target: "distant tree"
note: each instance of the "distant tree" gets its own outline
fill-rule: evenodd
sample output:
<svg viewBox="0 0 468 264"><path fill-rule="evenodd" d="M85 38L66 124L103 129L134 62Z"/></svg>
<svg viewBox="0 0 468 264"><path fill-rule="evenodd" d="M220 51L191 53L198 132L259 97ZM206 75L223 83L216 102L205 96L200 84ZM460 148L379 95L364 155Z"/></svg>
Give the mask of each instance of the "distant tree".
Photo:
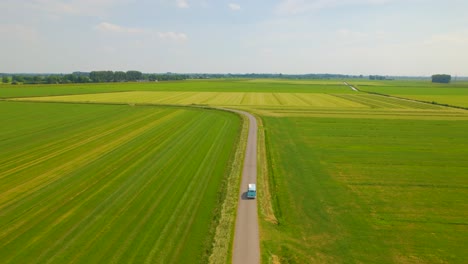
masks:
<svg viewBox="0 0 468 264"><path fill-rule="evenodd" d="M89 76L93 83L94 82L113 82L114 80L114 72L112 71L92 71Z"/></svg>
<svg viewBox="0 0 468 264"><path fill-rule="evenodd" d="M434 74L436 75L432 75L432 82L435 83L450 83L451 79L451 75L443 74Z"/></svg>
<svg viewBox="0 0 468 264"><path fill-rule="evenodd" d="M90 78L92 82L99 82L99 78L98 73L99 72L94 71L90 72Z"/></svg>
<svg viewBox="0 0 468 264"><path fill-rule="evenodd" d="M126 73L127 81L137 81L142 79L143 74L139 71L127 71Z"/></svg>
<svg viewBox="0 0 468 264"><path fill-rule="evenodd" d="M114 73L114 81L117 82L122 82L127 80L127 76L125 72L121 71L117 71L115 72Z"/></svg>
<svg viewBox="0 0 468 264"><path fill-rule="evenodd" d="M79 83L87 83L91 82L90 78L88 76L82 75L78 75L77 79L76 77L76 82Z"/></svg>
<svg viewBox="0 0 468 264"><path fill-rule="evenodd" d="M370 75L369 78L371 80L386 80L387 78L385 76L375 75Z"/></svg>
<svg viewBox="0 0 468 264"><path fill-rule="evenodd" d="M20 82L24 82L25 80L23 76L19 75L13 75L12 78L12 82L18 83Z"/></svg>
<svg viewBox="0 0 468 264"><path fill-rule="evenodd" d="M62 81L64 83L75 83L77 80L77 76L73 74L67 74L63 76Z"/></svg>
<svg viewBox="0 0 468 264"><path fill-rule="evenodd" d="M157 75L155 74L149 74L148 76L148 80L151 81L157 81L158 79L157 80Z"/></svg>
<svg viewBox="0 0 468 264"><path fill-rule="evenodd" d="M37 84L39 84L43 82L43 77L39 75L35 75L37 76L33 76L32 79L32 83Z"/></svg>
<svg viewBox="0 0 468 264"><path fill-rule="evenodd" d="M7 76L3 76L2 78L2 82L5 83L9 83L9 77Z"/></svg>
<svg viewBox="0 0 468 264"><path fill-rule="evenodd" d="M55 84L59 83L59 77L54 75L49 75L51 76L47 76L46 81L49 84Z"/></svg>

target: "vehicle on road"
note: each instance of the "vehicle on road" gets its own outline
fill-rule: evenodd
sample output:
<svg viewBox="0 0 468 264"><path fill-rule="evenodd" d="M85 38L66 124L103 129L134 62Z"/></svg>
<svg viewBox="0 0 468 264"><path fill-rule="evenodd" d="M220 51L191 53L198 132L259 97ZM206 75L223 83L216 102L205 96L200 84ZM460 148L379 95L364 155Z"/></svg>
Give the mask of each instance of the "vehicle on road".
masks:
<svg viewBox="0 0 468 264"><path fill-rule="evenodd" d="M256 197L256 184L250 184L248 185L247 198L251 199L255 199Z"/></svg>

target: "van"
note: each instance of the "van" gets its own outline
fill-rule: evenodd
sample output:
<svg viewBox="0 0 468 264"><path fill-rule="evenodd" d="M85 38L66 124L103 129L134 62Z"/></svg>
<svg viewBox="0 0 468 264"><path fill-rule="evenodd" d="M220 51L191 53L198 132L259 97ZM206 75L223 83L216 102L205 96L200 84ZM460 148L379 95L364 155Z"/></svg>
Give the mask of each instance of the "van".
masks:
<svg viewBox="0 0 468 264"><path fill-rule="evenodd" d="M256 197L256 185L254 184L250 184L248 185L247 198L251 199L255 199Z"/></svg>

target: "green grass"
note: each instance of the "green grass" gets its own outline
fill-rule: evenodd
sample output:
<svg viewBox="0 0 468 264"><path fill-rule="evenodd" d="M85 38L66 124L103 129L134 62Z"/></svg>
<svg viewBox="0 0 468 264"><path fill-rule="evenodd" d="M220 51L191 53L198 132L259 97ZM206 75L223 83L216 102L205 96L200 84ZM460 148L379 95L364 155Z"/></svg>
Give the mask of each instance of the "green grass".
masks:
<svg viewBox="0 0 468 264"><path fill-rule="evenodd" d="M194 80L174 82L126 83L79 84L55 85L5 85L0 88L0 98L42 96L101 93L132 91L155 91L178 92L240 92L293 93L349 93L353 91L339 82L332 82L326 85L319 81L313 81L287 82L276 80L258 80L256 81L239 79L241 80Z"/></svg>
<svg viewBox="0 0 468 264"><path fill-rule="evenodd" d="M468 164L467 121L425 120L390 120L347 118L264 117L270 160L273 198L278 225L263 221L262 243L263 259L267 261L274 256L279 257L281 263L467 263L468 257L465 247L468 241L468 206L466 202L468 191Z"/></svg>
<svg viewBox="0 0 468 264"><path fill-rule="evenodd" d="M306 107L314 107L335 108L339 107L362 108L367 108L369 107L356 101L348 100L345 94L341 97L320 93L258 93L206 92L147 92L139 91L137 92L124 92L93 94L40 97L20 98L16 100L39 101L95 103L154 104L166 104L189 105L196 104L201 105L224 106L264 106L295 107L299 106Z"/></svg>
<svg viewBox="0 0 468 264"><path fill-rule="evenodd" d="M211 251L215 228L224 194L226 177L230 172L230 161L236 149L241 120L234 114L218 111L160 107L146 107L0 102L1 115L0 122L5 124L0 132L0 221L0 263L101 263L106 262L129 263L183 263L206 262Z"/></svg>
<svg viewBox="0 0 468 264"><path fill-rule="evenodd" d="M434 102L440 104L446 104L454 106L468 107L468 82L455 82L448 84L437 84L428 82L407 82L400 81L396 82L390 81L388 82L357 82L356 87L363 91L389 95L427 102Z"/></svg>
<svg viewBox="0 0 468 264"><path fill-rule="evenodd" d="M120 262L143 262L154 253L155 259L181 261L206 260L215 232L219 239L214 246L218 252L210 260L218 263L229 259L229 233L222 227L230 226L229 217L214 229L211 219L233 213L233 206L219 210L219 190L233 192L235 183L225 184L222 179L233 179L237 167L228 172L227 163L233 160L233 145L239 130L239 120L231 115L203 109L193 110L147 106L127 106L137 104L158 104L227 106L253 112L262 119L261 130L265 132L265 145L260 145L258 194L262 257L265 263L278 260L282 263L467 263L468 257L463 246L467 244L468 147L467 142L468 116L466 111L372 94L354 92L339 81L321 80L259 80L241 79L155 83L138 83L0 87L0 98L46 96L41 98L24 98L20 100L90 102L94 105L77 104L0 102L2 112L15 114L0 116L5 126L0 134L0 146L10 152L0 152L0 159L10 158L18 164L2 169L8 172L26 166L23 176L0 182L13 190L0 195L0 243L5 243L5 234L15 237L16 244L0 247L0 256L23 262L31 260L21 252L29 252L38 263L54 254L52 261L91 262L115 257ZM402 97L421 96L458 98L463 104L467 83L440 85L422 81L393 81L389 82L350 80L351 84L370 92L386 93ZM170 224L179 218L190 223L190 217L184 212L171 214L169 208L180 208L191 201L176 201L187 187L192 193L211 188L200 203L193 224L200 218L202 228ZM216 173L207 172L198 151L180 152L183 145L193 149L200 145L208 147L208 138L213 145L224 145L218 158L213 151L207 163L216 164ZM183 175L186 171L198 172L190 177L202 181L201 175L215 174L212 185L179 185L171 175ZM27 206L17 208L17 216L3 221L5 196ZM195 120L202 120L205 128L211 127L205 136L201 127L194 125ZM186 165L169 158L181 154ZM37 192L39 196L27 196L20 189ZM173 182L168 191L160 189L164 182ZM129 192L118 196L117 190L123 190L131 183ZM90 248L90 256L73 252ZM159 152L170 143L180 147ZM61 195L55 187L70 192L71 196ZM142 217L149 207L157 213ZM35 219L48 209L47 217ZM120 243L124 237L136 242ZM204 138L204 143L194 142L197 137ZM219 122L229 122L222 129ZM123 231L114 233L113 226ZM57 242L46 243L49 237ZM65 250L57 245L63 241ZM152 199L159 201L153 208ZM129 105L100 105L100 103ZM49 201L59 205L57 210ZM135 164L127 168L122 164Z"/></svg>

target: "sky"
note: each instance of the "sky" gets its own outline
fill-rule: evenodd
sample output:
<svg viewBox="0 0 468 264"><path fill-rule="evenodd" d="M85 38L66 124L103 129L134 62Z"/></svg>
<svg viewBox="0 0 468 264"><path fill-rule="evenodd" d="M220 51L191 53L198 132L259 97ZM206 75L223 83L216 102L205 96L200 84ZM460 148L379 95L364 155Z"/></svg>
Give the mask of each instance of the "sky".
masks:
<svg viewBox="0 0 468 264"><path fill-rule="evenodd" d="M137 70L148 73L174 72L179 73L278 73L289 74L322 73L377 75L422 76L443 73L460 76L468 76L468 0L240 0L18 0L0 0L0 72L17 73L21 72L38 73L67 73L75 71L110 70Z"/></svg>

